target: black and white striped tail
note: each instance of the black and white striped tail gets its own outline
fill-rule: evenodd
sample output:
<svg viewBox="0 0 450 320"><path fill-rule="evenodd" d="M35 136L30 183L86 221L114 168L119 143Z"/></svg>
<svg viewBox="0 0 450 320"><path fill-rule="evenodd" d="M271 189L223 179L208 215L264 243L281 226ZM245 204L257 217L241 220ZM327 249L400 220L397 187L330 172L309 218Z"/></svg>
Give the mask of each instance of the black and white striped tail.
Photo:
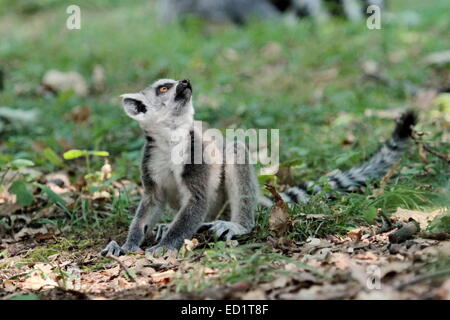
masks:
<svg viewBox="0 0 450 320"><path fill-rule="evenodd" d="M392 135L372 157L362 164L345 171L336 170L328 175L328 182L333 189L344 192L354 191L363 186L371 180L383 177L392 165L399 161L403 153L407 148L409 144L412 131L412 127L416 124L417 116L413 111L406 111L397 121L396 126ZM307 203L311 195L318 193L323 189L313 181L309 181L289 188L280 194L284 201L288 203ZM262 196L259 203L264 206L270 206L274 203L270 197Z"/></svg>

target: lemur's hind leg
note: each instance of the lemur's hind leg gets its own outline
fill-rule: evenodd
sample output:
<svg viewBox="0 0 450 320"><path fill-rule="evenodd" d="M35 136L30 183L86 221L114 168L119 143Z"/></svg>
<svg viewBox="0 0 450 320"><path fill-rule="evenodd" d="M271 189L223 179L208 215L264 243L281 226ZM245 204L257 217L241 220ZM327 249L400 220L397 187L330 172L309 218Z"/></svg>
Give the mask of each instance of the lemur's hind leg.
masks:
<svg viewBox="0 0 450 320"><path fill-rule="evenodd" d="M225 187L231 211L231 221L227 221L219 220L209 223L211 231L219 238L223 238L227 240L232 239L233 237L249 233L253 228L255 224L255 212L257 204L258 192L259 189L253 167L248 160L248 151L245 149L246 160L245 164L225 164Z"/></svg>
<svg viewBox="0 0 450 320"><path fill-rule="evenodd" d="M143 251L140 247L146 237L152 230L158 220L160 219L163 207L162 202L157 199L154 195L144 194L141 200L135 215L130 225L126 241L124 245L120 247L116 241L112 241L101 251L101 255L105 256L110 255L119 256L131 252L139 252Z"/></svg>

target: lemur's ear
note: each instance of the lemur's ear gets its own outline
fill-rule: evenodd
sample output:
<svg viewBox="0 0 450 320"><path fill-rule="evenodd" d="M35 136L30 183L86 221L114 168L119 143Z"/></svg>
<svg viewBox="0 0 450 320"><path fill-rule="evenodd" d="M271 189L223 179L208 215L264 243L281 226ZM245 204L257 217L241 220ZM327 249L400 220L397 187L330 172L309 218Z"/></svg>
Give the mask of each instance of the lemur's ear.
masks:
<svg viewBox="0 0 450 320"><path fill-rule="evenodd" d="M120 96L122 99L122 104L125 111L128 116L136 120L141 120L143 113L144 115L147 111L146 99L145 98L141 93L131 93L129 94L124 94Z"/></svg>

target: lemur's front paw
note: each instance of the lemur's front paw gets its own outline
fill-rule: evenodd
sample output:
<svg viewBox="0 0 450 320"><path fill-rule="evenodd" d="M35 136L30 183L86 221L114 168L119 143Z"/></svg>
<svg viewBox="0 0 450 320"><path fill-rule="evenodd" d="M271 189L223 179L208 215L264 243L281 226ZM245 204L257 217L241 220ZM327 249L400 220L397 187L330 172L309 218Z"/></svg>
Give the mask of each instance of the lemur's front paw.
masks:
<svg viewBox="0 0 450 320"><path fill-rule="evenodd" d="M101 251L101 255L104 256L112 255L115 256L119 256L124 255L130 252L143 252L143 251L139 246L126 244L121 247L119 246L117 242L113 240Z"/></svg>
<svg viewBox="0 0 450 320"><path fill-rule="evenodd" d="M157 244L157 245L151 247L147 249L146 249L145 253L156 257L160 257L166 254L176 254L178 250L174 246L161 244Z"/></svg>
<svg viewBox="0 0 450 320"><path fill-rule="evenodd" d="M248 233L248 230L240 224L234 222L228 221L217 220L209 223L206 223L202 226L209 226L209 231L215 234L215 236L219 239L231 240L234 237L246 234Z"/></svg>
<svg viewBox="0 0 450 320"><path fill-rule="evenodd" d="M110 256L108 255L118 256L126 254L125 250L124 250L119 246L117 242L113 240L101 251L101 255L104 256Z"/></svg>
<svg viewBox="0 0 450 320"><path fill-rule="evenodd" d="M123 250L127 253L143 253L144 251L138 245L130 244L125 243L122 247L122 251Z"/></svg>

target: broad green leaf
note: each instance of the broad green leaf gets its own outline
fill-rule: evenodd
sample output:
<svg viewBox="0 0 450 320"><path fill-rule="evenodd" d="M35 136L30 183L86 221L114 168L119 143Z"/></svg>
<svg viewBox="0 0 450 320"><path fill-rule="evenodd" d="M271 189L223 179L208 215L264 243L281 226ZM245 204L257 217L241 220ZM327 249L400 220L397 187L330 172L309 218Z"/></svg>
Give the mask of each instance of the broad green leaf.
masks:
<svg viewBox="0 0 450 320"><path fill-rule="evenodd" d="M294 159L283 162L283 163L279 166L283 168L286 167L297 167L302 165L303 163L304 165L304 160L299 158L295 159Z"/></svg>
<svg viewBox="0 0 450 320"><path fill-rule="evenodd" d="M89 153L88 152L84 150L73 149L68 151L63 154L64 159L68 160L75 159L80 157L85 156Z"/></svg>
<svg viewBox="0 0 450 320"><path fill-rule="evenodd" d="M49 148L45 148L42 152L42 156L51 163L56 166L60 167L64 165L63 161L62 160L53 150Z"/></svg>
<svg viewBox="0 0 450 320"><path fill-rule="evenodd" d="M109 156L109 153L106 151L89 151L89 154L92 155L98 156L102 156L104 157Z"/></svg>
<svg viewBox="0 0 450 320"><path fill-rule="evenodd" d="M63 157L67 160L78 158L82 156L90 155L97 156L101 156L105 157L110 155L109 154L107 151L92 151L84 150L72 149L74 150L70 150L64 153Z"/></svg>
<svg viewBox="0 0 450 320"><path fill-rule="evenodd" d="M32 161L25 159L14 159L10 164L11 168L15 170L27 167L34 166L34 164Z"/></svg>
<svg viewBox="0 0 450 320"><path fill-rule="evenodd" d="M9 166L10 166L10 162L11 162L13 158L9 155L7 155L3 153L1 154L0 155L0 167Z"/></svg>
<svg viewBox="0 0 450 320"><path fill-rule="evenodd" d="M441 111L445 111L443 112L446 113L450 114L450 93L445 93L438 95L433 102L434 102L435 105L438 106Z"/></svg>
<svg viewBox="0 0 450 320"><path fill-rule="evenodd" d="M269 181L273 181L275 182L277 181L277 177L274 175L259 175L258 177L258 181L261 186L262 186L269 182Z"/></svg>
<svg viewBox="0 0 450 320"><path fill-rule="evenodd" d="M9 192L16 195L17 199L17 201L21 204L25 206L31 205L33 201L34 197L32 192L27 188L27 184L23 181L18 180L14 181L9 189Z"/></svg>

